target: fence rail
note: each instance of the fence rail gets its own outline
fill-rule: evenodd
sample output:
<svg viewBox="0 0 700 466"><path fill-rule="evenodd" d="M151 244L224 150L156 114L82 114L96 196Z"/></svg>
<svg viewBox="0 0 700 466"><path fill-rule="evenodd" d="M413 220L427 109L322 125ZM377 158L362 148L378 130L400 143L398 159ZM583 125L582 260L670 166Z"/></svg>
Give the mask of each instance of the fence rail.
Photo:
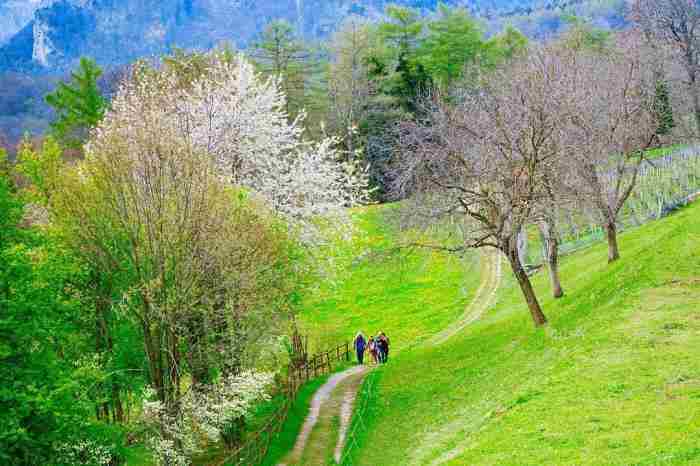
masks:
<svg viewBox="0 0 700 466"><path fill-rule="evenodd" d="M350 342L346 342L326 351L319 352L307 358L293 360L288 367L286 380L281 387L284 394L284 400L282 404L266 423L263 427L247 438L243 444L228 454L225 460L215 463L218 466L251 466L261 464L265 458L273 441L281 431L290 409L295 400L301 386L308 381L333 371L333 367L344 361L349 362L352 358Z"/></svg>
<svg viewBox="0 0 700 466"><path fill-rule="evenodd" d="M652 160L641 167L635 189L620 213L617 226L619 232L638 227L646 223L663 217L694 200L700 191L700 145L694 145L673 150L667 155ZM564 255L592 245L605 239L605 232L595 214L582 208L583 213L576 215L563 211L558 214L557 225L560 254ZM540 248L529 248L526 260L526 265L539 266L545 262L545 252Z"/></svg>
<svg viewBox="0 0 700 466"><path fill-rule="evenodd" d="M361 389L359 405L355 408L351 423L351 432L347 435L342 457L338 464L341 466L354 466L354 459L357 454L357 450L360 446L360 437L366 433L367 427L365 421L369 416L368 412L373 399L376 395L376 389L378 373L375 369L366 378Z"/></svg>

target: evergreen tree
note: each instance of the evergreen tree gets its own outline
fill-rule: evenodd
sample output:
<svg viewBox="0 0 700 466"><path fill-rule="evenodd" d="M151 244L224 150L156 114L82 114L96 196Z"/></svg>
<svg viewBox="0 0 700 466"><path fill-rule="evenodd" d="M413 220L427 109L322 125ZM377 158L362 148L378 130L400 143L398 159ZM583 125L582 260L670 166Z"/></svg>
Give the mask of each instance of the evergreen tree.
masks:
<svg viewBox="0 0 700 466"><path fill-rule="evenodd" d="M395 98L403 110L410 113L415 113L417 106L417 98L432 86L431 76L419 60L420 37L424 28L417 10L390 5L386 9L387 21L379 25L378 33L386 48L380 55L370 58L371 66L371 74L383 82L379 85L384 94Z"/></svg>
<svg viewBox="0 0 700 466"><path fill-rule="evenodd" d="M51 124L52 132L57 139L68 147L79 148L87 136L89 130L95 127L102 119L108 104L98 86L98 80L102 74L102 70L93 60L86 58L81 58L78 69L71 74L71 82L67 83L63 82L59 84L56 90L45 97L47 102L55 111L58 118Z"/></svg>
<svg viewBox="0 0 700 466"><path fill-rule="evenodd" d="M668 135L675 126L675 123L672 106L670 100L668 84L665 80L659 79L656 84L655 109L659 124L658 129L656 134L660 136Z"/></svg>
<svg viewBox="0 0 700 466"><path fill-rule="evenodd" d="M477 23L464 8L451 9L441 3L438 18L427 24L428 33L421 45L419 62L433 78L440 87L447 88L454 81L462 77L466 64L474 60L484 48L483 32Z"/></svg>
<svg viewBox="0 0 700 466"><path fill-rule="evenodd" d="M285 93L287 99L286 109L290 119L294 119L305 106L306 88L306 76L310 66L308 62L311 54L304 43L298 39L293 26L284 20L277 20L270 23L264 30L259 41L253 45L252 55L258 67L265 75L279 80L281 90Z"/></svg>
<svg viewBox="0 0 700 466"><path fill-rule="evenodd" d="M387 21L380 24L379 31L385 42L397 49L399 56L404 55L404 56L411 55L416 48L418 44L420 36L423 30L423 24L417 11L410 8L401 7L394 5L389 5L386 10Z"/></svg>

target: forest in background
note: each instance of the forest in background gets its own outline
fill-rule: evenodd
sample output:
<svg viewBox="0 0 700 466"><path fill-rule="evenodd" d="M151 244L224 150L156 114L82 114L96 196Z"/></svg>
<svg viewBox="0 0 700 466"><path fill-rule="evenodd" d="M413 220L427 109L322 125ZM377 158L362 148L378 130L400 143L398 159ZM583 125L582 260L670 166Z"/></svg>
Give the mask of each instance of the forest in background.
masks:
<svg viewBox="0 0 700 466"><path fill-rule="evenodd" d="M0 142L13 156L18 143L25 134L38 136L44 134L54 116L50 106L46 105L43 98L58 82L69 78L65 70L70 68L72 63L77 66L78 56L67 67L42 69L31 72L13 68L2 68L0 75ZM487 37L497 33L510 23L531 39L540 39L556 33L567 27L567 17L574 15L585 18L597 27L611 30L624 28L627 24L624 0L593 0L582 2L540 2L534 8L517 2L497 10L480 9L470 12L477 18ZM288 20L294 31L294 38L304 42L305 47L314 50L313 58L316 64L306 72L317 75L309 78L323 85L324 79L322 71L332 57L332 52L327 47L327 40L337 29L342 20L334 19L335 25L330 31L325 25L322 32L299 31L300 27L295 20ZM106 70L101 83L107 95L112 93L115 82L127 63L95 54L92 58ZM437 2L428 2L423 6L419 1L415 6L422 6L423 12L436 9ZM349 15L363 18L367 13L366 9L350 10ZM57 18L53 34L60 34L61 27L67 27ZM253 40L248 44L259 41L265 25L261 25ZM31 51L31 44L17 44L21 48L30 48L26 53ZM227 37L232 44L238 43L237 37ZM79 33L80 23L71 27ZM9 58L14 56L12 51L6 49ZM363 21L378 21L373 16ZM64 53L69 60L71 51ZM59 13L52 13L49 17L53 18ZM131 47L127 42L124 47ZM65 55L59 51L58 56Z"/></svg>

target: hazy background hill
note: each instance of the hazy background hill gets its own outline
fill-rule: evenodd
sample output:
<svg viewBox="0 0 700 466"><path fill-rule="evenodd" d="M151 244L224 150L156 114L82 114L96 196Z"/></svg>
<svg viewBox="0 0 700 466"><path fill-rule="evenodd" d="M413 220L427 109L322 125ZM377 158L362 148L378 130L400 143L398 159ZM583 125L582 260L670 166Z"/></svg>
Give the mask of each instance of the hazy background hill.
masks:
<svg viewBox="0 0 700 466"><path fill-rule="evenodd" d="M437 8L439 0L85 0L0 0L0 133L13 144L26 132L41 133L50 115L42 100L44 94L73 68L81 56L90 56L108 70L130 62L140 57L160 55L176 47L206 49L225 41L243 49L254 41L266 24L275 19L287 19L307 41L324 40L348 15L359 15L374 19L380 18L387 4L394 3L415 8L428 15ZM530 37L541 37L562 28L562 15L571 13L586 16L602 27L620 27L624 22L624 0L445 0L446 5L463 6L482 19L487 29L497 32L505 22L512 22Z"/></svg>
<svg viewBox="0 0 700 466"><path fill-rule="evenodd" d="M222 41L228 41L243 49L272 19L284 18L296 26L306 39L319 39L331 33L344 18L352 14L375 18L380 17L387 4L394 3L419 9L428 14L438 6L437 0L265 0L0 0L0 69L35 73L67 69L82 55L90 55L103 65L127 62L141 56L166 52L174 46L189 48L209 48ZM549 0L446 0L446 4L466 7L474 14L490 21L505 17L524 25L530 34L541 34L558 28L557 20L546 13L582 10L599 16L599 20L615 23L623 1Z"/></svg>

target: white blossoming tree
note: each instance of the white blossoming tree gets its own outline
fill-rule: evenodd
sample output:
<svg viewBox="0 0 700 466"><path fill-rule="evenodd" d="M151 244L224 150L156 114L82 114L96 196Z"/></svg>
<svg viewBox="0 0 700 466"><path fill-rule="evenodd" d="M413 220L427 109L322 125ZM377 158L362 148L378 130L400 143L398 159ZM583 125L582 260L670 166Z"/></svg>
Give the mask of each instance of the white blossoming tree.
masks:
<svg viewBox="0 0 700 466"><path fill-rule="evenodd" d="M263 400L269 400L268 388L273 382L274 376L269 373L247 371L238 376L232 375L224 377L217 383L198 390L190 390L180 399L180 409L175 413L167 409L152 390L148 390L143 405L144 422L150 427L150 445L159 464L170 466L185 466L191 463L192 458L203 451L212 442L223 442L228 444L231 431L239 420L249 415L255 404Z"/></svg>
<svg viewBox="0 0 700 466"><path fill-rule="evenodd" d="M318 142L305 140L303 136L304 112L290 124L286 110L285 96L274 79L262 80L244 56L235 56L221 51L206 55L179 55L166 60L165 65L156 71L144 64L137 65L134 70L134 77L124 83L114 100L113 107L99 131L123 130L125 138L133 126L141 124L143 111L159 111L162 128L187 141L197 150L208 152L215 162L221 177L236 185L247 187L265 199L273 209L296 224L309 228L311 219L326 215L343 220L347 208L368 201L368 171L356 162L341 162L343 158L337 149L338 141L333 138L326 138Z"/></svg>

